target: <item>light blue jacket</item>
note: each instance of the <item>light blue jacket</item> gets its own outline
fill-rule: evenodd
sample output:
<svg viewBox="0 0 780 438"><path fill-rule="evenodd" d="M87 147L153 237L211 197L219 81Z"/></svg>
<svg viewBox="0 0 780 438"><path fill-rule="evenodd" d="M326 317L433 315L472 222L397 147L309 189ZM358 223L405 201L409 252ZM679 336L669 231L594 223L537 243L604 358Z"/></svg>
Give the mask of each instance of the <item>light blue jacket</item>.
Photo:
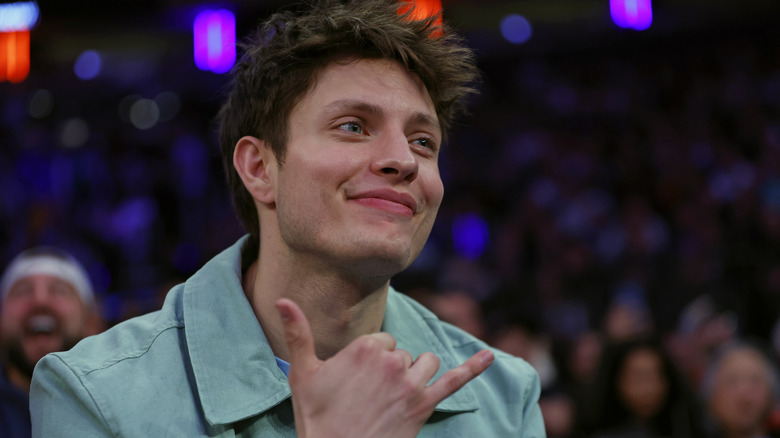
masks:
<svg viewBox="0 0 780 438"><path fill-rule="evenodd" d="M31 391L31 412L34 437L237 437L295 437L289 382L277 365L272 351L241 286L241 239L211 261L184 283L171 289L161 310L121 323L101 334L84 340L68 352L50 354L38 363L34 373ZM540 389L538 376L525 361L496 350L496 360L487 371L441 403L420 433L419 437L544 437L544 428L538 402ZM419 304L391 289L389 293L383 328L397 339L397 348L407 349L414 358L427 350L440 358L441 366L435 379L487 345L456 328L442 322Z"/></svg>

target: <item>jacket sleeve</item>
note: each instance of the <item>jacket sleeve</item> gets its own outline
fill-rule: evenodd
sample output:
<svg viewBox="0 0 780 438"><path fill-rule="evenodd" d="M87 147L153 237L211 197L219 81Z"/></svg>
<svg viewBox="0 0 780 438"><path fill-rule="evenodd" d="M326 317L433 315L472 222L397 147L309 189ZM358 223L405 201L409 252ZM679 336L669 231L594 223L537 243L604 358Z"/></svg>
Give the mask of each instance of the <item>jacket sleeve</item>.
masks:
<svg viewBox="0 0 780 438"><path fill-rule="evenodd" d="M100 408L77 374L56 354L49 354L38 362L33 375L30 394L30 408L32 423L32 438L39 438L56 436L65 438L70 437L89 438L119 436L112 432Z"/></svg>

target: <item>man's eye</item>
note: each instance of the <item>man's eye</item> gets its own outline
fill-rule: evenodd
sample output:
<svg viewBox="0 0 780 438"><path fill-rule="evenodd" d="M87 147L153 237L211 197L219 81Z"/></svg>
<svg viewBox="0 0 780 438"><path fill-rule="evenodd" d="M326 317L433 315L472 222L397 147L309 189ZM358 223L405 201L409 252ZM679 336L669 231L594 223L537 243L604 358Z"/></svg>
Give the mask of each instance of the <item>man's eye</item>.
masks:
<svg viewBox="0 0 780 438"><path fill-rule="evenodd" d="M422 137L424 138L419 138L412 141L414 143L416 143L425 148L430 149L435 149L435 145L433 141L427 138Z"/></svg>
<svg viewBox="0 0 780 438"><path fill-rule="evenodd" d="M338 126L338 129L344 130L353 133L362 134L363 132L363 127L359 124L355 122L347 122Z"/></svg>
<svg viewBox="0 0 780 438"><path fill-rule="evenodd" d="M23 284L13 288L9 291L8 296L14 298L21 298L31 296L33 292L32 286L25 284Z"/></svg>
<svg viewBox="0 0 780 438"><path fill-rule="evenodd" d="M51 286L50 291L51 294L57 296L69 297L75 293L75 290L70 286L62 282L58 282Z"/></svg>

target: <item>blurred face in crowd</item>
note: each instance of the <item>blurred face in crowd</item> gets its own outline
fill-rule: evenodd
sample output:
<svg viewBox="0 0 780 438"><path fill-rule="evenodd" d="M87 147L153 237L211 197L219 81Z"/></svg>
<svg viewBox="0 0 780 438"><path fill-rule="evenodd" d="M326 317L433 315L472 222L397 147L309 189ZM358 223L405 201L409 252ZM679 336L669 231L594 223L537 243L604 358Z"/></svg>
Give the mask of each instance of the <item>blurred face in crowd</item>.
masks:
<svg viewBox="0 0 780 438"><path fill-rule="evenodd" d="M750 436L763 430L765 421L772 407L773 399L771 391L770 376L767 365L763 359L757 352L746 349L742 349L733 352L724 358L714 377L712 392L709 402L710 412L727 436Z"/></svg>
<svg viewBox="0 0 780 438"><path fill-rule="evenodd" d="M37 361L50 352L68 350L87 334L87 310L77 292L71 284L53 276L38 274L18 279L11 287L1 307L0 320L0 339L3 349L7 352L9 364L28 377L32 376L32 371Z"/></svg>
<svg viewBox="0 0 780 438"><path fill-rule="evenodd" d="M592 380L595 376L597 372L603 347L601 338L598 333L588 332L582 334L577 338L573 348L569 366L573 375L581 382L587 382Z"/></svg>
<svg viewBox="0 0 780 438"><path fill-rule="evenodd" d="M620 397L626 408L640 419L650 419L659 412L663 405L668 393L668 380L664 373L662 360L657 352L649 348L640 348L628 354L618 377L618 389Z"/></svg>
<svg viewBox="0 0 780 438"><path fill-rule="evenodd" d="M548 438L562 437L566 437L571 435L575 421L575 410L574 403L568 396L561 394L557 394L540 397L539 404L542 414Z"/></svg>
<svg viewBox="0 0 780 438"><path fill-rule="evenodd" d="M464 330L470 334L478 338L483 338L485 334L483 317L478 302L466 292L462 291L452 290L442 295L438 295L433 298L433 309L439 318L452 324Z"/></svg>
<svg viewBox="0 0 780 438"><path fill-rule="evenodd" d="M511 325L501 330L492 341L493 346L517 357L521 357L530 361L531 357L534 353L535 348L533 336L521 326Z"/></svg>

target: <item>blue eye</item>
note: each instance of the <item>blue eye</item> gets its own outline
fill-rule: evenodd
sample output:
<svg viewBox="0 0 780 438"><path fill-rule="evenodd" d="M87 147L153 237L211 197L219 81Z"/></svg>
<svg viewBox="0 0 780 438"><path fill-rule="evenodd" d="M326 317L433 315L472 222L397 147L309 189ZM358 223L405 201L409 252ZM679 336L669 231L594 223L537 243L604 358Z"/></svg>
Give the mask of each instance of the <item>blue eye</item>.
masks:
<svg viewBox="0 0 780 438"><path fill-rule="evenodd" d="M361 134L363 133L363 129L361 125L355 122L347 122L338 126L338 129L344 130L352 133Z"/></svg>
<svg viewBox="0 0 780 438"><path fill-rule="evenodd" d="M430 149L435 149L435 145L433 141L427 138L422 137L424 138L419 138L412 141L414 143L416 143L425 148Z"/></svg>

